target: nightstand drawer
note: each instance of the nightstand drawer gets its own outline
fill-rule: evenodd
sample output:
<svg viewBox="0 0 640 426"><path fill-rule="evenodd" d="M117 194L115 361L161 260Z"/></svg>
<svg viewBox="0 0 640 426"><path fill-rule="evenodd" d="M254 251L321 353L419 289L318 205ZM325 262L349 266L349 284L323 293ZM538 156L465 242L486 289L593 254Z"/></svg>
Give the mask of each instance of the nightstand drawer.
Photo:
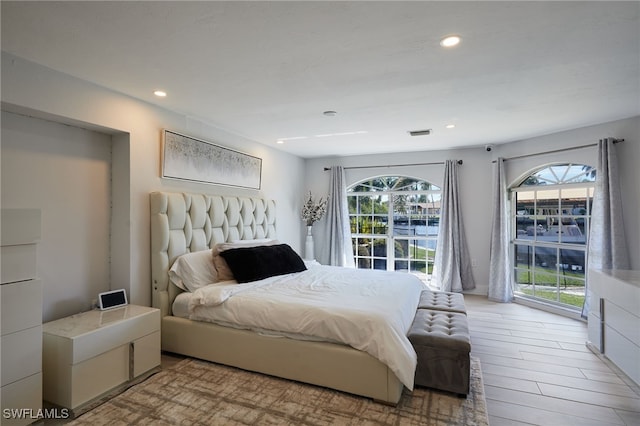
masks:
<svg viewBox="0 0 640 426"><path fill-rule="evenodd" d="M133 355L134 359L133 370L133 377L136 377L160 365L161 359L161 346L160 330L151 334L141 338L133 342Z"/></svg>
<svg viewBox="0 0 640 426"><path fill-rule="evenodd" d="M68 368L71 379L71 383L68 388L69 392L68 399L64 398L59 402L55 401L51 401L67 407L76 407L102 394L107 390L115 387L129 380L129 344L120 346L105 353Z"/></svg>
<svg viewBox="0 0 640 426"><path fill-rule="evenodd" d="M128 306L105 311L96 310L87 312L44 324L44 337L45 345L56 346L62 357L72 364L77 364L107 351L113 348L133 341L141 337L159 330L160 316L159 310L129 305Z"/></svg>
<svg viewBox="0 0 640 426"><path fill-rule="evenodd" d="M129 343L142 335L149 334L157 330L160 319L159 312L157 311L141 316L103 328L98 332L91 333L81 336L74 339L72 361L73 365L97 355L113 347ZM120 309L128 309L126 308L117 308Z"/></svg>

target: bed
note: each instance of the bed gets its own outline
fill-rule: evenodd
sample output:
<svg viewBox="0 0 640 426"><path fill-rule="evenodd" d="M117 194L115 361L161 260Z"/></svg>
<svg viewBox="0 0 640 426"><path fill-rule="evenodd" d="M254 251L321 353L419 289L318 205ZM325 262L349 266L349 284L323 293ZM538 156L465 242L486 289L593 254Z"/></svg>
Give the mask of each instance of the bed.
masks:
<svg viewBox="0 0 640 426"><path fill-rule="evenodd" d="M284 378L326 387L366 397L389 404L397 404L407 381L406 374L400 374L403 380L389 366L366 352L337 342L275 337L254 331L203 321L198 321L173 314L172 307L183 291L169 280L169 270L176 260L183 255L211 249L220 243L242 240L276 239L275 202L257 198L182 193L154 192L150 194L151 228L152 304L161 311L162 350Z"/></svg>

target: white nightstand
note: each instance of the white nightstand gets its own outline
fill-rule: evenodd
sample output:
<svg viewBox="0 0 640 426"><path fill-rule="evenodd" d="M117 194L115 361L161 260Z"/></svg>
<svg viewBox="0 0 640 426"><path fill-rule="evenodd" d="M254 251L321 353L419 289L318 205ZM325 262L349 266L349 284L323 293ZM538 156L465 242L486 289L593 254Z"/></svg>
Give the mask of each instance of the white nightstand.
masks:
<svg viewBox="0 0 640 426"><path fill-rule="evenodd" d="M105 311L93 310L43 324L43 394L45 401L74 410L109 391L142 375L160 366L160 313L158 309L132 305Z"/></svg>

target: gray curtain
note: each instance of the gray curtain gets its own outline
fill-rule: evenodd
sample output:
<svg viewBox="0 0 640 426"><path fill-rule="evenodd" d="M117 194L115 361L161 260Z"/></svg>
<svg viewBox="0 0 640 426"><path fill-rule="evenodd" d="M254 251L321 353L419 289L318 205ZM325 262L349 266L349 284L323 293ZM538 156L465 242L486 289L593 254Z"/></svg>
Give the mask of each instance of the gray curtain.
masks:
<svg viewBox="0 0 640 426"><path fill-rule="evenodd" d="M587 260L587 284L589 279L588 274L589 268L602 269L629 269L630 265L624 230L621 193L619 183L617 158L615 152L614 138L607 138L598 142L598 157L597 161L595 190L591 215L591 225L589 233ZM586 288L582 316L587 317L590 305L590 300L588 288Z"/></svg>
<svg viewBox="0 0 640 426"><path fill-rule="evenodd" d="M493 207L494 207L490 240L490 253L488 298L493 301L502 302L511 302L513 299L512 270L509 256L510 244L509 228L510 228L509 206L507 194L507 186L504 168L504 162L503 158L498 158L495 164L493 184Z"/></svg>
<svg viewBox="0 0 640 426"><path fill-rule="evenodd" d="M332 166L330 172L330 184L325 224L326 236L323 254L323 263L336 266L354 267L354 260L351 237L344 171L343 166Z"/></svg>
<svg viewBox="0 0 640 426"><path fill-rule="evenodd" d="M442 192L441 213L438 237L434 262L434 269L432 275L432 284L442 291L459 292L476 288L472 273L470 259L463 224L459 199L458 182L458 161L448 160L445 163L444 183Z"/></svg>

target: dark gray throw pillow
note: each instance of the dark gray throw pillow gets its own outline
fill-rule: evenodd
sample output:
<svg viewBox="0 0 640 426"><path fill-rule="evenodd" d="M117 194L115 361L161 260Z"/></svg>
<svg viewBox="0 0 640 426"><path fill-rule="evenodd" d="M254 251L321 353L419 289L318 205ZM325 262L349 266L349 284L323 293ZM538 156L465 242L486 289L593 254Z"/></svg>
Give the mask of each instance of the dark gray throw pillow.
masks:
<svg viewBox="0 0 640 426"><path fill-rule="evenodd" d="M307 269L304 262L296 252L288 244L280 244L276 245L251 247L231 249L221 252L220 255L224 258L232 272L237 282L244 283L258 280L274 276L303 271Z"/></svg>

